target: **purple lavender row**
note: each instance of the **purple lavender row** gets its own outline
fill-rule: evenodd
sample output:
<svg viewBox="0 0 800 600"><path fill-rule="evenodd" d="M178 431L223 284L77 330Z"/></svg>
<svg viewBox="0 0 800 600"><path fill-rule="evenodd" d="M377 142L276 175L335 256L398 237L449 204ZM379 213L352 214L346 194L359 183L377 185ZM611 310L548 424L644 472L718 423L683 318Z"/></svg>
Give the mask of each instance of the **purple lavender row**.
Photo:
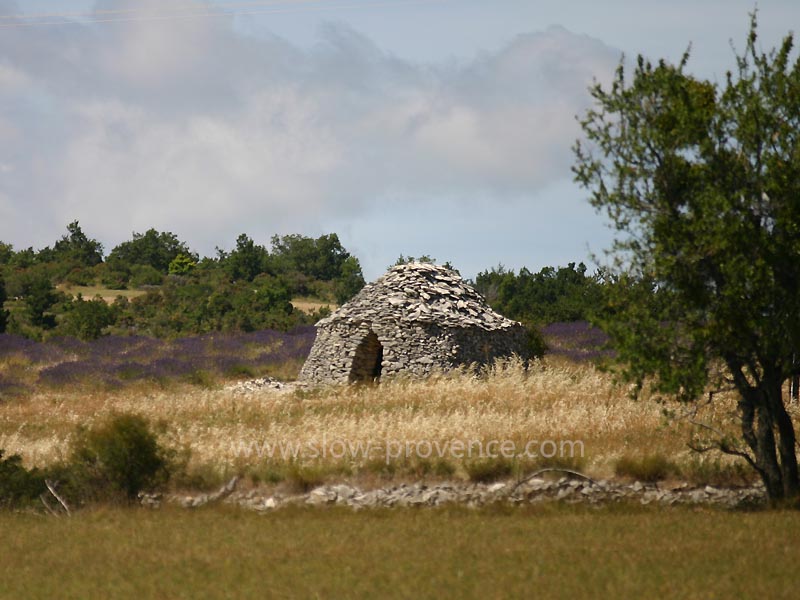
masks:
<svg viewBox="0 0 800 600"><path fill-rule="evenodd" d="M288 332L267 330L240 334L213 334L168 340L138 336L108 336L87 343L73 338L56 338L43 342L35 342L14 334L0 334L0 361L15 357L28 362L31 366L39 367L38 383L54 386L68 385L88 381L102 382L113 387L136 381L164 381L190 379L200 373L227 376L257 375L269 368L292 361L301 361L307 356L315 335L314 326L302 326ZM25 385L7 374L0 381L0 395L18 391Z"/></svg>

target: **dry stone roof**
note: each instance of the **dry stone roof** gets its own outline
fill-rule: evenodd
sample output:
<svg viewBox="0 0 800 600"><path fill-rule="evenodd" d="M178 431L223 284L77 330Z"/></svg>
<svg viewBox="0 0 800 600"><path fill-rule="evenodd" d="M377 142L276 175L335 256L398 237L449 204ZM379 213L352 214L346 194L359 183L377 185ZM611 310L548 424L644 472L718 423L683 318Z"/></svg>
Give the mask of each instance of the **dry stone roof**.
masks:
<svg viewBox="0 0 800 600"><path fill-rule="evenodd" d="M493 311L477 291L465 283L455 271L442 266L426 263L409 263L393 267L376 281L367 285L352 299L328 317L318 322L318 326L340 323L355 325L362 322L392 322L400 324L430 323L445 327L468 328L477 327L487 331L506 330L520 324Z"/></svg>

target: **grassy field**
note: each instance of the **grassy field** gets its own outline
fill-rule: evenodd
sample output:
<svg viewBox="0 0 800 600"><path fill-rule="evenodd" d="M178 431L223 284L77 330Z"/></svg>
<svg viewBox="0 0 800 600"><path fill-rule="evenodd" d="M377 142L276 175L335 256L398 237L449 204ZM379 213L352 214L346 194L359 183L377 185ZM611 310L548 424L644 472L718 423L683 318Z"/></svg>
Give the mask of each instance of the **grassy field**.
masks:
<svg viewBox="0 0 800 600"><path fill-rule="evenodd" d="M309 598L414 597L426 598L589 597L792 598L800 534L800 512L772 511L751 512L616 505L594 508L552 504L522 507L368 510L286 508L264 515L219 505L204 509L86 508L70 518L1 511L0 598L109 597L203 598L242 597ZM615 385L611 376L587 364L552 357L526 370L511 360L482 375L454 373L420 381L387 381L378 386L343 387L311 391L239 390L216 381L204 385L137 383L116 389L89 380L60 387L31 385L31 391L0 402L0 449L21 454L27 466L48 466L66 457L78 425L91 425L113 413L137 413L150 419L163 444L187 459L183 481L172 486L215 485L235 473L245 475L242 485L287 485L289 472L301 481L347 480L364 486L402 479L471 477L470 458L445 457L439 464L417 457L314 456L244 455L241 448L288 445L385 443L389 440L434 443L505 440L519 448L532 440L581 441L582 455L552 459L597 477L614 477L621 458L659 457L677 468L674 478L716 475L731 484L732 464L707 454L699 460L685 446L695 429L687 418L666 418L685 410L647 395L633 402L626 387ZM692 418L735 434L735 398L719 395ZM0 374L45 366L12 356L0 364ZM548 464L544 459L517 459L514 466L524 471Z"/></svg>
<svg viewBox="0 0 800 600"><path fill-rule="evenodd" d="M85 286L61 284L56 289L76 297L80 294L85 299L92 299L99 295L106 303L111 304L120 296L130 299L145 295L148 291L145 289L132 289L116 290L108 288L104 286ZM339 307L335 303L325 302L313 297L297 297L292 299L291 303L297 309L309 313L324 307L328 307L333 311Z"/></svg>
<svg viewBox="0 0 800 600"><path fill-rule="evenodd" d="M727 513L705 510L646 510L634 507L597 510L548 507L538 509L470 510L465 509L372 511L357 513L344 510L288 510L263 516L232 509L146 511L107 509L85 512L68 520L0 513L4 551L0 554L1 596L5 598L455 598L611 598L634 597L691 598L796 598L797 541L800 537L800 512Z"/></svg>
<svg viewBox="0 0 800 600"><path fill-rule="evenodd" d="M576 441L582 445L555 459L598 477L611 476L620 457L658 455L686 469L702 466L686 445L694 429L684 420L666 420L664 406L647 397L633 402L626 388L613 385L611 377L589 365L546 360L524 373L518 364L512 362L481 379L465 374L454 374L421 381L393 381L374 386L351 387L284 393L266 390L243 395L223 387L207 389L186 385L163 389L149 385L135 386L116 391L77 386L44 390L0 404L0 445L8 454L21 453L27 465L43 466L64 458L77 425L89 425L114 411L139 413L158 425L164 445L191 455L189 468L199 472L218 474L217 481L238 472L269 480L289 462L320 472L357 477L377 473L413 476L425 471L432 461L419 461L416 455L394 457L387 469L384 452L387 441L445 445L454 441L487 443L493 440L510 441L520 451L529 441ZM733 399L721 397L697 417L733 432ZM371 456L329 453L313 456L304 450L325 445L340 448L371 444L379 449ZM454 457L448 454L439 461L448 463L444 472L462 477L474 456ZM543 460L523 457L517 461L520 469L543 465ZM280 455L283 446L304 449L298 456ZM274 449L273 457L249 451L267 447ZM718 457L705 456L702 461L719 461Z"/></svg>
<svg viewBox="0 0 800 600"><path fill-rule="evenodd" d="M339 307L337 304L323 301L317 298L309 297L296 297L291 300L292 305L296 309L307 313L311 313L324 307L328 307L331 311L335 311Z"/></svg>
<svg viewBox="0 0 800 600"><path fill-rule="evenodd" d="M148 291L137 289L115 290L102 286L60 285L56 288L75 297L81 294L83 298L88 300L100 296L107 304L112 304L119 295L129 299L145 295Z"/></svg>

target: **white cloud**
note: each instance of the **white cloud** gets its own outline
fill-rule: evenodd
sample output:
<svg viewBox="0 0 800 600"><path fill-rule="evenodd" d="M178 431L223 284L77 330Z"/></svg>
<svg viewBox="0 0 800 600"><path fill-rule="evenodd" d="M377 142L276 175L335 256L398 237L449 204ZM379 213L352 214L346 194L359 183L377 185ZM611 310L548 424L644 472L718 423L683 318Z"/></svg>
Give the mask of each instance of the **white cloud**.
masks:
<svg viewBox="0 0 800 600"><path fill-rule="evenodd" d="M0 180L0 212L12 215L0 222L0 238L20 246L49 244L61 234L65 223L79 218L88 232L113 245L150 226L174 231L205 252L231 243L242 230L262 239L274 232L302 231L311 235L367 210L379 215L383 198L403 196L410 202L436 202L441 195L469 202L492 197L514 204L569 176L570 147L578 132L573 116L586 106L592 77L608 78L620 54L600 42L556 28L518 37L502 50L458 63L423 65L405 62L381 51L373 42L342 25L327 25L316 48L304 51L274 37L256 40L237 34L225 20L122 21L108 26L13 29L0 38L0 139L21 131L24 143L0 146L0 163L9 167ZM141 3L105 2L100 7L137 5Z"/></svg>

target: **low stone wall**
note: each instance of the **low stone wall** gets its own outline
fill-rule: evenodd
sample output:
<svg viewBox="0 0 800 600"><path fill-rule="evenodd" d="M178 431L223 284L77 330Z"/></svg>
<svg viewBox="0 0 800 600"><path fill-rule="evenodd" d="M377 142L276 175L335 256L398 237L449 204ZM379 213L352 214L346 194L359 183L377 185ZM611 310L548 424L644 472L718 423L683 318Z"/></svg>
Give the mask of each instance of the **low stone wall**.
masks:
<svg viewBox="0 0 800 600"><path fill-rule="evenodd" d="M324 485L304 494L289 495L265 488L246 491L233 491L235 480L214 494L178 495L142 494L140 498L143 505L156 508L165 502L191 508L219 501L258 511L268 511L291 506L322 506L339 505L356 509L417 507L451 505L478 507L494 504L531 505L546 502L569 504L605 505L621 503L660 506L711 506L730 509L760 507L766 505L766 494L762 484L744 487L720 488L679 483L668 486L661 484L625 483L611 480L587 481L564 477L557 480L534 478L520 485L512 481L483 484L458 481L434 483L397 484L369 490L365 490L346 483Z"/></svg>

